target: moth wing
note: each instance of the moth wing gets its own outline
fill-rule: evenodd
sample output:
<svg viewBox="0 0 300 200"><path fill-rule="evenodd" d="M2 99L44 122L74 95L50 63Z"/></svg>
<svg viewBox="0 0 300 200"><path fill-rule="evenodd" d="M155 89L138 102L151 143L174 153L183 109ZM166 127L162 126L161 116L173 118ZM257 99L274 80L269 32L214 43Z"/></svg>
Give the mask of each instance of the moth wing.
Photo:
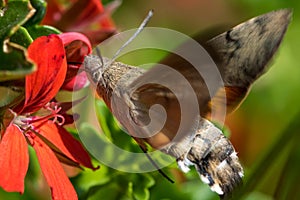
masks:
<svg viewBox="0 0 300 200"><path fill-rule="evenodd" d="M291 11L287 9L275 11L251 19L207 41L204 45L217 64L217 67L223 81L225 88L217 81L208 88L207 84L207 80L217 80L214 76L214 72L207 73L206 68L198 70L189 62L177 54L171 53L157 65L146 72L131 83L132 92L129 98L134 105L130 108L131 117L136 124L144 126L154 121L157 127L166 119L166 121L159 134L154 135L148 138L147 142L154 147L158 147L171 141L176 135L180 135L180 133L192 131L196 125L188 120L196 119L198 112L203 116L209 115L212 108L218 114L219 110L223 111L226 106L228 112L234 110L242 101L246 95L252 83L264 73L267 68L267 64L274 54L281 42L290 20L291 16ZM152 106L157 104L161 105L164 109L165 113L160 110L153 111L158 115L151 118L149 110ZM183 105L188 105L190 116L182 115ZM203 52L188 52L202 57L200 58L207 59ZM166 80L172 81L171 86L175 86L175 93L170 87L170 85L164 85ZM184 78L176 78L172 76L176 70ZM215 67L213 62L209 61L204 61L204 63L210 63L211 68ZM196 94L197 107L192 101ZM184 45L188 46L190 41L182 45L179 49L184 49ZM165 68L161 65L168 66L170 70L164 71ZM182 123L184 128L178 132ZM188 90L186 80L190 87ZM181 121L187 117L187 121ZM164 119L159 116L165 116ZM145 132L154 132L149 130Z"/></svg>
<svg viewBox="0 0 300 200"><path fill-rule="evenodd" d="M209 40L205 45L212 54L218 65L222 73L222 77L224 82L225 90L219 90L209 104L208 104L210 108L218 112L222 107L227 106L227 113L233 111L242 101L245 98L252 83L264 73L267 69L267 65L277 50L287 29L292 15L292 11L288 9L281 9L283 10L274 11L251 19ZM221 99L226 94L226 103Z"/></svg>
<svg viewBox="0 0 300 200"><path fill-rule="evenodd" d="M139 126L151 126L143 131L151 134L151 136L144 140L156 149L170 142L176 136L179 140L189 132L193 132L198 121L195 119L199 118L199 114L201 107L207 104L210 99L207 87L202 78L194 69L194 67L189 63L180 57L174 56L178 59L176 64L168 64L165 60L163 65L159 64L146 72L132 83L131 86L133 92L130 95L130 101L132 104L130 111L130 115L133 121Z"/></svg>

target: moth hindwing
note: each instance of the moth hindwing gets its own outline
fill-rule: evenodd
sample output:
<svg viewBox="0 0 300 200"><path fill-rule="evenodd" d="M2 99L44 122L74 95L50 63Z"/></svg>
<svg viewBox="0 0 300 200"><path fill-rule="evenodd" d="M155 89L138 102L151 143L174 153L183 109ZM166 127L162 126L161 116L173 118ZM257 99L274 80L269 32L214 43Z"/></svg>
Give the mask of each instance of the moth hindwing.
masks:
<svg viewBox="0 0 300 200"><path fill-rule="evenodd" d="M291 17L291 10L283 9L262 15L249 20L207 41L204 45L211 54L217 66L224 85L215 84L212 93L205 82L206 78L198 74L190 63L174 54L167 56L161 63L180 73L188 82L192 92L188 92L185 82L180 79L175 79L176 86L174 90L162 85L151 83L153 79L163 81L169 77L168 71L164 71L159 65L154 67L147 71L140 68L113 61L107 58L100 59L98 56L90 55L85 58L84 65L90 81L95 87L99 94L128 133L133 136L140 145L147 143L163 152L176 158L179 166L186 173L191 165L195 167L202 181L209 185L211 189L222 197L229 195L241 182L243 175L243 170L233 146L227 138L222 134L221 130L212 124L208 119L214 109L216 113L227 108L229 112L238 106L246 95L252 83L266 71L267 64L277 50L285 33ZM188 128L184 129L178 138L176 134L180 126L181 120L185 119L182 115L181 104L174 92L177 89L192 114L194 108L200 112L191 118ZM158 123L164 121L163 126L158 130L154 130L147 126L152 120ZM188 105L193 105L188 99L197 98L197 106L190 109ZM158 104L164 108L164 112L160 112L159 108L151 109ZM155 117L151 119L150 114Z"/></svg>

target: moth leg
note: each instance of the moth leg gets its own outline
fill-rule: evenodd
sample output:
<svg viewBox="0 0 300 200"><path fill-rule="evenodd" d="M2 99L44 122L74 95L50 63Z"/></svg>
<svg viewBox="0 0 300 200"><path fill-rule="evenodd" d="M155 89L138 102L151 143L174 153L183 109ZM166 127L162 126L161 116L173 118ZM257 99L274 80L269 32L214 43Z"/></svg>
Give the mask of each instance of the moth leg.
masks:
<svg viewBox="0 0 300 200"><path fill-rule="evenodd" d="M165 173L164 173L156 163L151 157L148 153L148 150L146 145L144 141L141 139L134 137L133 137L134 139L138 144L141 149L145 154L148 159L151 163L163 177L167 179L169 182L174 183L174 181Z"/></svg>

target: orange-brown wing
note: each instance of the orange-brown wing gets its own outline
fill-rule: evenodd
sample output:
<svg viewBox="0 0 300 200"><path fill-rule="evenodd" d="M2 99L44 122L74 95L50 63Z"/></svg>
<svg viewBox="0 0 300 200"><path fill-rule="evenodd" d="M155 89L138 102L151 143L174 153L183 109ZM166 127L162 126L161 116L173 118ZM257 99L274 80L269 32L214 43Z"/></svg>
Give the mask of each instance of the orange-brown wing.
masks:
<svg viewBox="0 0 300 200"><path fill-rule="evenodd" d="M146 72L135 80L129 87L133 92L129 94L130 98L129 113L131 118L136 125L137 128L142 127L146 127L139 131L138 129L132 130L135 126L132 126L127 128L129 132L140 133L145 134L141 136L149 136L144 140L147 142L153 147L158 148L168 143L173 140L175 136L178 137L178 140L189 132L193 132L198 121L196 120L199 115L198 106L198 99L203 99L202 105L206 105L209 100L209 96L204 96L207 89L205 84L199 78L198 73L188 73L188 68L186 68L184 72L178 71L173 68L157 65ZM203 91L202 96L197 96L193 88L184 73L188 74L189 78L198 82L196 89ZM147 125L150 128L146 128Z"/></svg>

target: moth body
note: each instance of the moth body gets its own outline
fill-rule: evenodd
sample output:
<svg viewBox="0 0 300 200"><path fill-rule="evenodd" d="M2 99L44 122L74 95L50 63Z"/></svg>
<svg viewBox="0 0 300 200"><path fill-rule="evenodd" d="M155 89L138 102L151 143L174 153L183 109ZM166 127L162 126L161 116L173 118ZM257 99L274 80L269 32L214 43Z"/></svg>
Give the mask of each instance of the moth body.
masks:
<svg viewBox="0 0 300 200"><path fill-rule="evenodd" d="M194 166L199 174L202 181L210 186L211 190L221 195L231 192L237 185L241 183L241 179L243 175L243 170L239 162L234 149L229 140L224 136L220 130L207 120L200 116L194 121L197 121L197 126L178 140L174 140L175 135L171 136L165 133L166 127L156 134L145 138L146 132L143 138L135 138L141 145L145 142L165 153L176 158L180 169L185 172L189 171L189 166ZM90 66L95 66L98 70L94 73L89 73L89 78L92 83L97 89L97 93L103 98L107 105L111 108L114 101L111 97L115 94L123 102L116 105L120 107L126 107L125 112L120 112L121 109L113 110L112 111L119 121L129 134L135 131L134 125L139 125L143 124L143 120L147 119L150 112L146 112L142 106L135 103L135 96L129 88L132 83L147 71L140 68L128 65L118 62L113 62L109 67L96 66L102 64L99 56L90 55L88 60L87 58L84 65L91 71ZM138 112L135 119L133 112ZM102 59L106 62L109 62L109 59ZM132 122L137 123L133 125Z"/></svg>

